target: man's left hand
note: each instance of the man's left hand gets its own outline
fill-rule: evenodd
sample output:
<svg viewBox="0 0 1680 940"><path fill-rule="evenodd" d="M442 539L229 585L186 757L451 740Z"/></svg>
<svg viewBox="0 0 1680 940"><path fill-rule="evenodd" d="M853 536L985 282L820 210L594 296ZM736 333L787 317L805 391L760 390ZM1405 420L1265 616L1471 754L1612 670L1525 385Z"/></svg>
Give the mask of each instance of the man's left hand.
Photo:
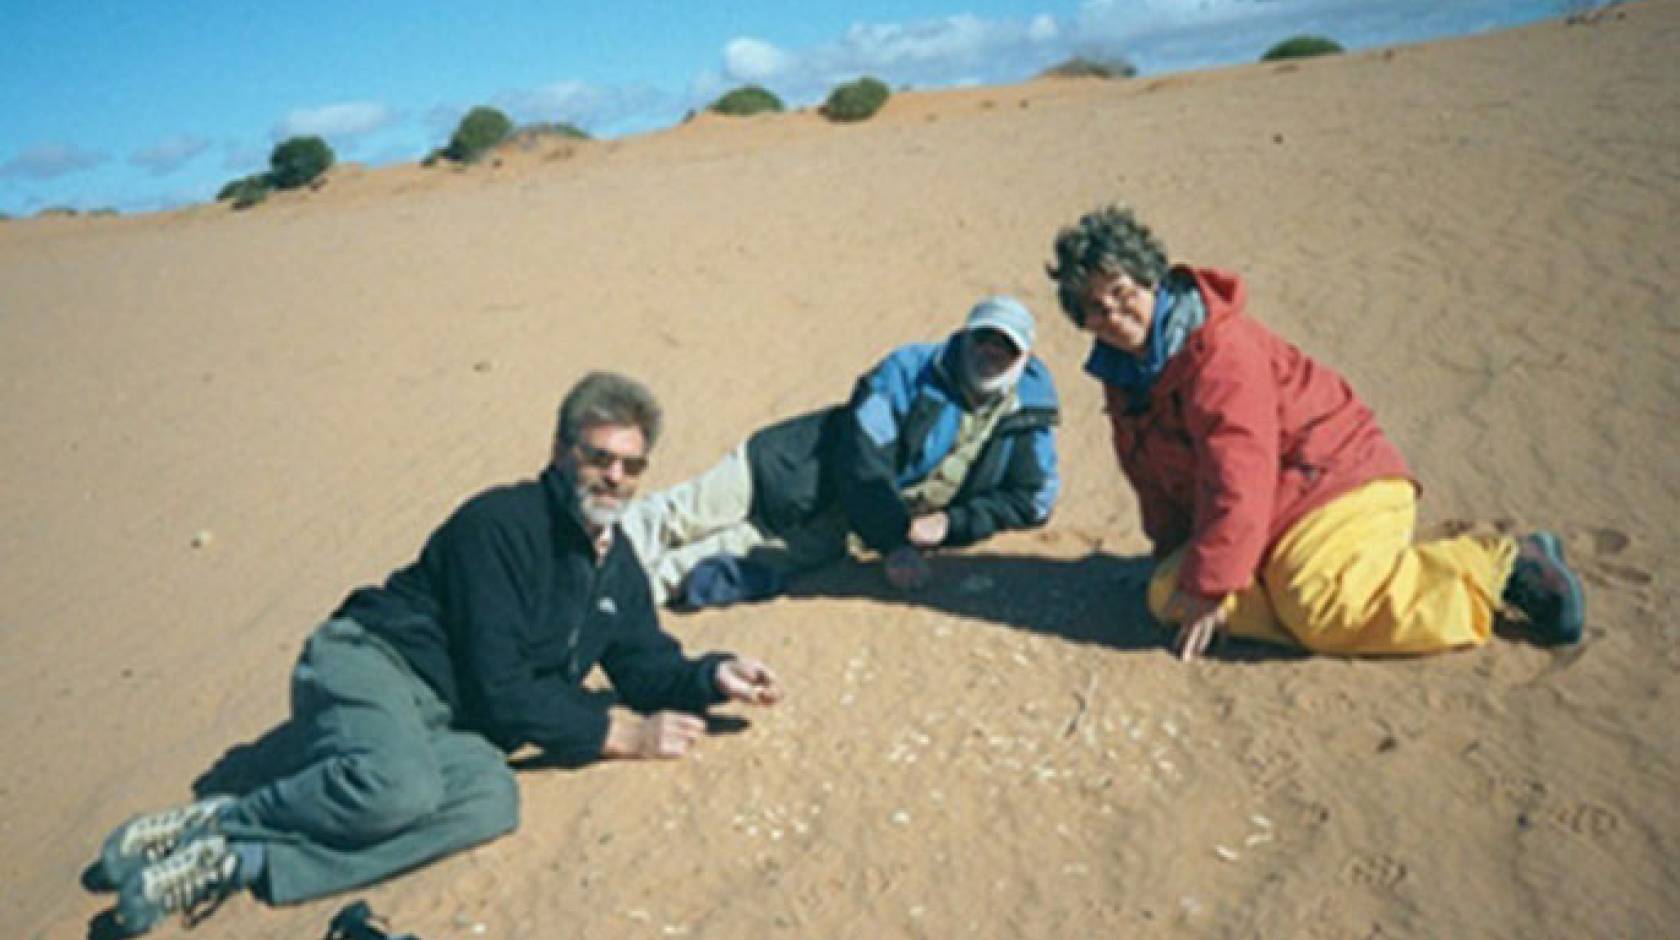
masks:
<svg viewBox="0 0 1680 940"><path fill-rule="evenodd" d="M936 548L944 543L949 531L949 518L946 512L939 511L917 517L912 520L907 537L911 544L924 549Z"/></svg>
<svg viewBox="0 0 1680 940"><path fill-rule="evenodd" d="M762 662L749 658L732 658L724 661L718 666L714 681L719 691L733 701L749 704L767 706L776 704L783 696L783 690L774 672Z"/></svg>

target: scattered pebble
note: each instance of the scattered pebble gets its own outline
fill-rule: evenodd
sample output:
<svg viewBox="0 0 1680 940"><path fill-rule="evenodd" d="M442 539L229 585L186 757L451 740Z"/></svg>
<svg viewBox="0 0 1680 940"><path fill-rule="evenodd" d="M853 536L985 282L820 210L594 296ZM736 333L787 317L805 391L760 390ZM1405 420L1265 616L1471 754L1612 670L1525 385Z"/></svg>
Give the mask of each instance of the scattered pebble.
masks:
<svg viewBox="0 0 1680 940"><path fill-rule="evenodd" d="M891 817L891 821L896 825L907 825L911 820L909 813L903 810L897 810Z"/></svg>
<svg viewBox="0 0 1680 940"><path fill-rule="evenodd" d="M1223 860L1233 862L1239 859L1239 853L1234 850L1222 845L1217 845L1214 850L1216 855Z"/></svg>

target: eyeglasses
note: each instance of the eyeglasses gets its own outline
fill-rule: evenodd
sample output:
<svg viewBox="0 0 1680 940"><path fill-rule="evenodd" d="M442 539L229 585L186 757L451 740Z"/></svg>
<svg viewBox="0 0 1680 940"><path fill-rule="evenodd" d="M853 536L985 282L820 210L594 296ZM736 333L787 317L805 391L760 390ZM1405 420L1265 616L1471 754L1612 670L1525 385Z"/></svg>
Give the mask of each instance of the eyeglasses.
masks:
<svg viewBox="0 0 1680 940"><path fill-rule="evenodd" d="M615 463L621 464L626 475L634 477L642 475L647 469L649 459L645 456L631 456L621 454L580 441L574 445L584 462L596 469L604 471L610 469Z"/></svg>
<svg viewBox="0 0 1680 940"><path fill-rule="evenodd" d="M1118 305L1133 300L1139 295L1151 291L1154 287L1146 281L1134 280L1130 273L1122 273L1098 289L1093 285L1088 285L1081 324L1107 319L1114 312L1118 312ZM1117 304L1112 309L1101 303L1099 299L1112 299Z"/></svg>

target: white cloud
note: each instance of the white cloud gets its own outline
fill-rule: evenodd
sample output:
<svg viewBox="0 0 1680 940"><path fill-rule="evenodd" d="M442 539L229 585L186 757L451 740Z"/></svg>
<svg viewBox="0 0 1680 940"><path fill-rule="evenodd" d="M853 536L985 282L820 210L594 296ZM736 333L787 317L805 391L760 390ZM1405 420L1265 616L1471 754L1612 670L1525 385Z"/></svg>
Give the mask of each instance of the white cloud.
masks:
<svg viewBox="0 0 1680 940"><path fill-rule="evenodd" d="M674 96L648 86L601 86L573 80L566 80L532 88L507 91L496 95L495 103L517 123L564 121L592 133L605 133L629 127L645 128L663 119L668 123L668 115L680 106Z"/></svg>
<svg viewBox="0 0 1680 940"><path fill-rule="evenodd" d="M147 170L154 176L162 176L173 172L198 156L210 147L210 143L204 139L188 135L175 135L130 154L129 163Z"/></svg>
<svg viewBox="0 0 1680 940"><path fill-rule="evenodd" d="M1057 19L1044 13L1029 20L986 20L968 13L933 19L907 22L855 23L836 39L802 50L786 50L759 39L740 37L725 45L722 72L706 71L697 74L690 88L696 98L708 99L730 86L749 81L767 86L791 103L820 99L836 84L868 73L891 84L952 85L958 78L978 82L1014 81L1038 71L1054 57L1063 29Z"/></svg>
<svg viewBox="0 0 1680 940"><path fill-rule="evenodd" d="M344 141L352 140L389 127L397 120L397 113L387 106L376 102L344 102L290 112L274 129L274 138L282 139L298 136L319 136Z"/></svg>
<svg viewBox="0 0 1680 940"><path fill-rule="evenodd" d="M20 178L34 180L50 180L97 166L108 160L104 154L81 149L73 145L57 143L45 143L28 148L0 165L0 178Z"/></svg>
<svg viewBox="0 0 1680 940"><path fill-rule="evenodd" d="M749 37L732 39L726 46L724 52L724 69L726 74L737 81L756 83L766 83L797 67L799 59L769 43Z"/></svg>

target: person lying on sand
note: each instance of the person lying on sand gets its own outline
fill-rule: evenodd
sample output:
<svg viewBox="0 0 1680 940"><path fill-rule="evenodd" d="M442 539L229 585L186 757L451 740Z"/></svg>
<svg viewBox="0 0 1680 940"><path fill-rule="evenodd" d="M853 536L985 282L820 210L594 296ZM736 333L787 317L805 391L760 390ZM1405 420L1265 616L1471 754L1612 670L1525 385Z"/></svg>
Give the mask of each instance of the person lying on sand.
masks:
<svg viewBox="0 0 1680 940"><path fill-rule="evenodd" d="M1470 535L1422 544L1412 544L1418 489L1403 458L1343 377L1244 315L1245 287L1237 275L1216 269L1169 265L1165 245L1127 208L1111 206L1092 211L1056 235L1049 271L1065 314L1095 339L1084 369L1103 384L1116 456L1138 496L1144 528L1159 562L1149 586L1149 609L1164 622L1178 625L1175 646L1186 661L1204 652L1218 632L1340 655L1422 653L1485 644L1502 607L1522 612L1533 639L1546 644L1577 643L1583 630L1584 592L1556 536L1545 531L1514 537Z"/></svg>
<svg viewBox="0 0 1680 940"><path fill-rule="evenodd" d="M942 342L902 345L857 381L850 401L762 428L703 475L632 503L622 528L635 545L657 600L685 606L718 606L781 594L789 577L844 557L852 534L884 558L887 579L898 589L919 589L932 577L925 555L938 548L970 545L1001 531L1041 525L1048 519L1060 487L1053 431L1060 411L1048 368L1031 353L1036 324L1030 310L1012 297L985 298L970 311L963 326Z"/></svg>
<svg viewBox="0 0 1680 940"><path fill-rule="evenodd" d="M551 462L537 479L491 489L466 501L430 537L416 562L392 574L383 586L357 589L307 641L292 677L293 722L309 737L307 768L238 798L218 796L125 822L106 839L93 879L119 891L115 920L129 935L145 932L172 913L189 913L246 888L274 903L296 902L364 885L506 833L518 822L518 792L505 753L530 743L557 760L682 757L706 729L700 713L724 700L771 706L783 696L777 677L759 661L720 653L686 659L676 641L661 630L642 571L614 524L636 487L660 428L660 406L643 385L622 375L593 372L571 389L560 408ZM599 663L624 702L640 715L609 708L581 692L580 681Z"/></svg>

